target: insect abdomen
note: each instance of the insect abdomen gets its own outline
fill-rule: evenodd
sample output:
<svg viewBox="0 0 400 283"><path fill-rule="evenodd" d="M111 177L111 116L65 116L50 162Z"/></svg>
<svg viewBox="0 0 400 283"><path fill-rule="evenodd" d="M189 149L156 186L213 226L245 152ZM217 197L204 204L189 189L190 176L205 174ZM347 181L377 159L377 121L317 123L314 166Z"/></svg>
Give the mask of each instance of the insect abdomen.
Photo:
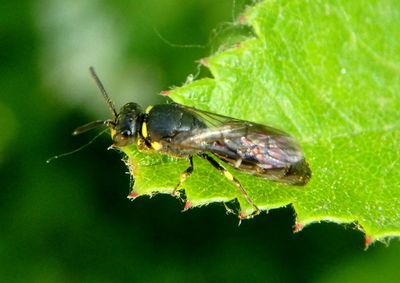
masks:
<svg viewBox="0 0 400 283"><path fill-rule="evenodd" d="M302 186L307 184L311 177L311 171L307 163L304 159L298 162L292 164L288 164L283 167L278 167L267 169L261 167L260 164L256 163L252 160L242 160L238 155L237 159L231 159L224 155L213 153L218 157L225 162L236 168L237 170L253 175L274 181L291 185Z"/></svg>
<svg viewBox="0 0 400 283"><path fill-rule="evenodd" d="M302 150L291 136L280 134L271 134L267 135L261 132L250 132L241 137L231 137L223 139L221 147L217 141L209 146L209 151L239 170L247 173L274 181L294 185L305 185L311 177L311 171L304 157Z"/></svg>

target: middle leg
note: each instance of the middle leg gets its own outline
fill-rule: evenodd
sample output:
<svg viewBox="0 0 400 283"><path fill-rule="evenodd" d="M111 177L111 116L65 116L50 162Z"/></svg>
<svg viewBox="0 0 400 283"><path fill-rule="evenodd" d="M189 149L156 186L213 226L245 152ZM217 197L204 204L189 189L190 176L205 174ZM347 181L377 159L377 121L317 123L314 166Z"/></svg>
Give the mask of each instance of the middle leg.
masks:
<svg viewBox="0 0 400 283"><path fill-rule="evenodd" d="M181 173L179 182L178 183L174 188L173 192L172 193L173 196L179 196L178 188L179 190L179 188L182 184L192 173L194 169L193 162L193 157L191 156L189 156L189 166L185 171Z"/></svg>

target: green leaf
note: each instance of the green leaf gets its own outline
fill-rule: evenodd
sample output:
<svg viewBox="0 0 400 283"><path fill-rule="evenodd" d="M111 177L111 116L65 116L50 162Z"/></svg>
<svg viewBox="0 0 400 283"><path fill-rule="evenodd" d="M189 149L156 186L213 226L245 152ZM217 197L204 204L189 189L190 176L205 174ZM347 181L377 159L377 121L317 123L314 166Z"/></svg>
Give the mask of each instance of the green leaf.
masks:
<svg viewBox="0 0 400 283"><path fill-rule="evenodd" d="M400 111L400 40L400 7L397 0L365 1L264 1L247 10L240 19L253 27L256 36L247 39L202 61L210 70L214 78L201 79L170 91L169 96L176 102L225 115L270 125L290 133L298 139L302 145L314 175L306 187L295 187L279 184L239 172L226 165L227 169L237 177L260 209L267 210L292 204L296 212L297 230L312 222L329 221L340 223L354 223L366 233L368 241L400 235ZM170 193L179 180L179 174L188 167L188 160L138 152L133 146L120 149L128 155L128 163L136 180L133 190L139 195L156 193ZM203 160L195 157L195 172L183 184L188 201L195 207L217 201L227 201L237 198L243 213L251 213L252 208L234 186Z"/></svg>

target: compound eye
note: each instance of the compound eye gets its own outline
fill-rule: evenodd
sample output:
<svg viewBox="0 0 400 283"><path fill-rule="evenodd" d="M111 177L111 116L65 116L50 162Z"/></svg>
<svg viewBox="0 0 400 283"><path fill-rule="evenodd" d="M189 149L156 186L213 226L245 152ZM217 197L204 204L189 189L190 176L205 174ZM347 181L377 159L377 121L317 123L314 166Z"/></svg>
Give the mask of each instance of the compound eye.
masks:
<svg viewBox="0 0 400 283"><path fill-rule="evenodd" d="M132 134L133 133L129 130L125 130L121 132L122 136L128 138L126 137L130 137Z"/></svg>
<svg viewBox="0 0 400 283"><path fill-rule="evenodd" d="M129 145L135 143L136 141L134 134L135 133L130 130L125 130L115 134L114 135L112 139L113 139L113 145L120 147Z"/></svg>

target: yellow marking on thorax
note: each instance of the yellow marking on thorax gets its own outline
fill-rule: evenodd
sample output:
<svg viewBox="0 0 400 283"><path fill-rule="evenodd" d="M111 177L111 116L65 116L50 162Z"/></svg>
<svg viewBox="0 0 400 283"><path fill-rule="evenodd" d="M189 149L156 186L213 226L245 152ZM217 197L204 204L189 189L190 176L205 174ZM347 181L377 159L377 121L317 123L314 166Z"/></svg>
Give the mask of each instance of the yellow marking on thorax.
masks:
<svg viewBox="0 0 400 283"><path fill-rule="evenodd" d="M228 171L224 171L223 173L226 178L231 181L235 180L234 179L233 175L229 172Z"/></svg>
<svg viewBox="0 0 400 283"><path fill-rule="evenodd" d="M145 113L148 114L154 106L152 105L150 105L146 108Z"/></svg>
<svg viewBox="0 0 400 283"><path fill-rule="evenodd" d="M151 145L154 150L159 151L163 147L161 143L157 142L151 142Z"/></svg>
<svg viewBox="0 0 400 283"><path fill-rule="evenodd" d="M142 124L142 130L141 128L142 136L145 138L149 137L148 136L147 128L147 124L148 123L144 122Z"/></svg>

